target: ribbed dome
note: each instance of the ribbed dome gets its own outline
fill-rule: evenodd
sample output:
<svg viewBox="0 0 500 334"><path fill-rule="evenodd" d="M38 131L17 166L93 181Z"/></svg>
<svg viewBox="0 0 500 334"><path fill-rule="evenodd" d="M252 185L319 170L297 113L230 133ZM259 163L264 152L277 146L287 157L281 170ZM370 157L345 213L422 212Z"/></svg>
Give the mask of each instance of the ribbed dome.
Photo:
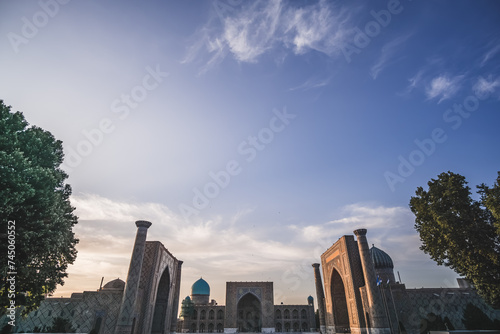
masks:
<svg viewBox="0 0 500 334"><path fill-rule="evenodd" d="M210 295L210 288L207 282L201 278L195 282L192 286L191 291L191 295Z"/></svg>
<svg viewBox="0 0 500 334"><path fill-rule="evenodd" d="M370 255L375 268L378 269L385 268L389 268L393 269L394 267L393 262L390 256L385 252L378 248L374 246L370 249Z"/></svg>
<svg viewBox="0 0 500 334"><path fill-rule="evenodd" d="M117 279L110 281L104 285L102 289L105 290L123 290L125 286L125 282L122 280L118 278Z"/></svg>

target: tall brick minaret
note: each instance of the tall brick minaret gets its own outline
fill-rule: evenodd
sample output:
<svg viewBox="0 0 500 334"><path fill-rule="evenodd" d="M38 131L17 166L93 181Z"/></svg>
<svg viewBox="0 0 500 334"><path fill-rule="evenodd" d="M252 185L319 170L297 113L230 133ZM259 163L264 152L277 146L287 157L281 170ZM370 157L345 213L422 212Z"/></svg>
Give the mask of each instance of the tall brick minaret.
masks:
<svg viewBox="0 0 500 334"><path fill-rule="evenodd" d="M316 263L312 264L312 265L314 269L314 273L315 279L318 309L320 325L320 332L323 334L327 333L326 332L325 313L325 298L324 294L322 281L321 276L319 269L320 264L318 263Z"/></svg>
<svg viewBox="0 0 500 334"><path fill-rule="evenodd" d="M145 249L146 238L148 229L152 224L151 222L139 220L135 222L137 228L137 232L127 278L125 289L115 331L115 334L131 334L134 329L137 316L135 309L141 271Z"/></svg>
<svg viewBox="0 0 500 334"><path fill-rule="evenodd" d="M389 326L387 317L385 313L381 294L376 284L376 278L374 269L369 252L369 248L366 236L367 230L365 229L358 229L353 232L357 238L357 242L364 276L365 284L370 310L371 327L376 330L376 334L382 334L391 333Z"/></svg>

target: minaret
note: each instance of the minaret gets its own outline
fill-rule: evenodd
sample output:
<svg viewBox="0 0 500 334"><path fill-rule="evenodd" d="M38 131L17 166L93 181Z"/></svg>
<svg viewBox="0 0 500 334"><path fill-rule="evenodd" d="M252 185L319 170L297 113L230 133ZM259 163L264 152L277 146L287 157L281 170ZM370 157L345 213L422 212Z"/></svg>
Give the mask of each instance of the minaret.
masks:
<svg viewBox="0 0 500 334"><path fill-rule="evenodd" d="M326 334L325 312L325 306L323 286L321 276L319 269L320 264L319 263L316 263L312 264L313 268L314 268L314 272L316 288L318 308L319 317L320 325L320 333Z"/></svg>
<svg viewBox="0 0 500 334"><path fill-rule="evenodd" d="M135 304L137 296L141 271L144 255L147 232L148 228L151 226L151 222L139 220L135 223L138 229L137 232L130 264L125 289L115 331L115 334L128 334L132 333L136 324Z"/></svg>
<svg viewBox="0 0 500 334"><path fill-rule="evenodd" d="M376 277L370 255L369 248L366 236L367 230L365 229L358 229L353 232L357 238L357 242L364 276L365 284L370 310L371 326L373 329L377 329L378 334L391 332L388 323L387 317L384 311L383 301L379 290L376 284Z"/></svg>

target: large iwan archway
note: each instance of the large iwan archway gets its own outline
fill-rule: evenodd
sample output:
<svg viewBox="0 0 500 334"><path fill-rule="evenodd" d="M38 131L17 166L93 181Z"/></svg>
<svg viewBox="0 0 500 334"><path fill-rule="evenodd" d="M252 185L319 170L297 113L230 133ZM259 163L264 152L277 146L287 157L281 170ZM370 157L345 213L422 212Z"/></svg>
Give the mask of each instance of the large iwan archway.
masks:
<svg viewBox="0 0 500 334"><path fill-rule="evenodd" d="M260 300L256 296L251 293L247 293L240 299L237 305L237 326L239 332L261 332L262 326L262 308Z"/></svg>
<svg viewBox="0 0 500 334"><path fill-rule="evenodd" d="M152 329L152 334L159 333L164 333L165 329L165 321L168 316L167 311L169 294L170 290L170 276L168 267L166 267L162 275L158 285L156 300L153 316Z"/></svg>
<svg viewBox="0 0 500 334"><path fill-rule="evenodd" d="M343 282L341 277L339 273L335 268L332 272L331 283L332 309L332 313L333 313L336 332L350 332L350 327L348 310L347 305L346 294Z"/></svg>

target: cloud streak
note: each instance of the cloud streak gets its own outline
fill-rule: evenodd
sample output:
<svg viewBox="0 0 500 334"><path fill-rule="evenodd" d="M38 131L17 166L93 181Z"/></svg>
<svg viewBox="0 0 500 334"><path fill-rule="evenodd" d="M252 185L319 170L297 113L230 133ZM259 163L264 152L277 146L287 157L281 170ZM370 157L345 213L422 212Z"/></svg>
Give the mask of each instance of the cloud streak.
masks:
<svg viewBox="0 0 500 334"><path fill-rule="evenodd" d="M426 94L428 101L439 97L438 103L442 102L442 101L453 97L460 88L461 82L464 76L462 75L456 76L452 78L446 75L441 75L432 79L430 83L426 88Z"/></svg>
<svg viewBox="0 0 500 334"><path fill-rule="evenodd" d="M500 52L500 44L498 44L494 46L484 54L483 58L480 65L481 67L485 65L489 60L499 52Z"/></svg>
<svg viewBox="0 0 500 334"><path fill-rule="evenodd" d="M494 80L493 80L491 76L487 79L486 79L482 77L478 78L477 82L473 85L473 90L477 96L488 96L494 93L497 87L500 87L500 77L499 77Z"/></svg>
<svg viewBox="0 0 500 334"><path fill-rule="evenodd" d="M232 55L237 62L248 63L254 63L268 51L283 48L299 55L313 50L331 56L341 53L340 49L351 30L348 26L350 16L344 8L336 7L331 3L322 0L316 3L297 8L280 0L273 1L259 1L248 4L236 12L232 12L226 17L222 18L222 28L217 29L213 27L215 20L211 19L195 35L195 42L188 48L187 53L182 62L189 63L201 57L205 57L209 59L200 70L201 74L209 70L224 60L227 55Z"/></svg>
<svg viewBox="0 0 500 334"><path fill-rule="evenodd" d="M382 47L380 55L378 59L372 66L370 70L370 74L375 81L378 76L386 67L397 51L401 44L407 41L413 34L409 34L407 35L401 36L389 42Z"/></svg>

